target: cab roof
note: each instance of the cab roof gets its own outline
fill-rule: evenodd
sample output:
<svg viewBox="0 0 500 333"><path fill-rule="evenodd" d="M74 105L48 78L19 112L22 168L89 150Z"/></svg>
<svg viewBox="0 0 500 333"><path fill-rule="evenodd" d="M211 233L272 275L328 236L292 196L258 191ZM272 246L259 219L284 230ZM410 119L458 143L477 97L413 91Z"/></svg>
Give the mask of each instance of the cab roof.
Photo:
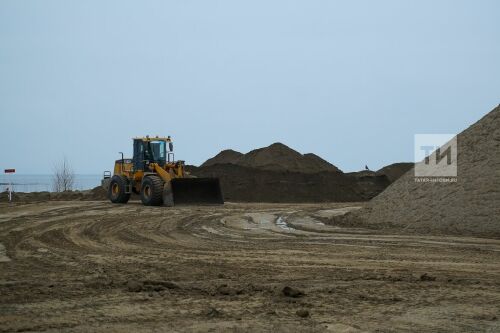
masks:
<svg viewBox="0 0 500 333"><path fill-rule="evenodd" d="M153 137L148 136L144 137L136 137L132 139L135 140L140 140L145 142L150 141L159 141L172 142L171 138L170 136L164 137L155 136Z"/></svg>

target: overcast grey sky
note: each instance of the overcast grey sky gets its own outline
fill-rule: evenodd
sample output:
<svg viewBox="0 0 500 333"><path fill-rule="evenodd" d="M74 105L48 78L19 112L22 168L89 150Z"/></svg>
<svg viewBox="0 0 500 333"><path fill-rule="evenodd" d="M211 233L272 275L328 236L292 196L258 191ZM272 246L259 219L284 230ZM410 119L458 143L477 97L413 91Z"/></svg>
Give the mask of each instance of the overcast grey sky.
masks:
<svg viewBox="0 0 500 333"><path fill-rule="evenodd" d="M458 133L480 118L500 102L500 0L352 1L287 0L261 1L17 1L0 1L0 168L14 167L21 173L50 173L53 164L66 153L78 173L97 173L111 169L118 151L131 152L131 137L146 134L172 135L176 144L176 157L197 165L227 147L243 152L280 141L303 153L316 153L345 171L360 170L367 164L374 170L388 163L413 160L413 134L418 133Z"/></svg>

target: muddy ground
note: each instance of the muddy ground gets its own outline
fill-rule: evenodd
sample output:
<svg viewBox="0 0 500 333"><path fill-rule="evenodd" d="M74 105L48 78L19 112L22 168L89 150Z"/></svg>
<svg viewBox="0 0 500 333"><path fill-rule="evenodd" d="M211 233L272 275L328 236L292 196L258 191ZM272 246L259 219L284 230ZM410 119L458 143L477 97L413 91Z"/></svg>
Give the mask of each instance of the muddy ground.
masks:
<svg viewBox="0 0 500 333"><path fill-rule="evenodd" d="M228 204L218 207L144 207L135 201L125 205L113 205L106 202L50 202L16 205L0 204L0 331L143 332L155 331L232 332L262 331L275 332L500 332L500 240L451 236L418 236L392 231L335 226L331 217L362 204Z"/></svg>

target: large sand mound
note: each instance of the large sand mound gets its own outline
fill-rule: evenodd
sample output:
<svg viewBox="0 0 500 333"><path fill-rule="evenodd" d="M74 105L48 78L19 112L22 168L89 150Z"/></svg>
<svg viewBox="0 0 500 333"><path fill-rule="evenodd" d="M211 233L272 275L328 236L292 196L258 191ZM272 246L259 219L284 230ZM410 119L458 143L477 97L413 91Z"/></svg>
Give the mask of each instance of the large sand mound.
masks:
<svg viewBox="0 0 500 333"><path fill-rule="evenodd" d="M222 190L226 201L245 202L340 202L367 201L382 191L390 184L386 176L357 177L339 172L328 172L306 173L286 171L270 170L259 168L253 168L232 164L218 164L205 167L187 166L188 171L199 177L216 177L220 179Z"/></svg>
<svg viewBox="0 0 500 333"><path fill-rule="evenodd" d="M284 171L306 173L331 172L341 172L338 168L314 154L309 153L303 155L296 151L281 143L275 143L270 146L253 150L246 154L241 153L233 150L225 150L221 152L201 165L201 167L206 167L221 164L232 164L244 167L261 169L261 170Z"/></svg>
<svg viewBox="0 0 500 333"><path fill-rule="evenodd" d="M188 166L187 170L200 177L216 177L220 179L225 199L229 201L272 202L292 202L363 201L369 200L385 189L390 183L386 175L373 173L361 176L356 173L345 174L338 168L314 154L302 154L281 143L275 143L267 147L253 150L246 154L242 154L233 150L225 150L208 160L199 167Z"/></svg>
<svg viewBox="0 0 500 333"><path fill-rule="evenodd" d="M421 232L437 232L469 234L500 237L500 106L493 110L479 121L458 135L458 183L415 183L413 168L370 202L369 207L365 210L360 212L360 217L365 223L404 227L407 230L413 230Z"/></svg>
<svg viewBox="0 0 500 333"><path fill-rule="evenodd" d="M267 147L254 150L244 155L239 159L237 164L242 166L266 170L283 171L287 171L305 173L314 173L326 171L337 172L341 171L333 165L313 154L309 154L303 155L296 151L281 143L275 143Z"/></svg>

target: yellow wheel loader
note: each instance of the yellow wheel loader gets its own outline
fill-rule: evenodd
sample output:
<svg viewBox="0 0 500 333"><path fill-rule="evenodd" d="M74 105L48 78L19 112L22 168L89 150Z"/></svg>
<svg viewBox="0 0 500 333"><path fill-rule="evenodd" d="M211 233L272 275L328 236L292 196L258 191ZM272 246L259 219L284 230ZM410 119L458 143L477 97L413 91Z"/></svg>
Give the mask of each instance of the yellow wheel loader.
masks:
<svg viewBox="0 0 500 333"><path fill-rule="evenodd" d="M174 161L173 142L170 137L158 137L151 138L147 136L133 139L133 158L125 158L121 152L121 159L115 161L113 176L110 171L105 171L102 186L107 191L109 200L114 203L127 203L132 193L139 194L143 204L149 206L172 206L178 204L224 204L223 198L218 178L197 178L190 175L184 170L184 161Z"/></svg>

